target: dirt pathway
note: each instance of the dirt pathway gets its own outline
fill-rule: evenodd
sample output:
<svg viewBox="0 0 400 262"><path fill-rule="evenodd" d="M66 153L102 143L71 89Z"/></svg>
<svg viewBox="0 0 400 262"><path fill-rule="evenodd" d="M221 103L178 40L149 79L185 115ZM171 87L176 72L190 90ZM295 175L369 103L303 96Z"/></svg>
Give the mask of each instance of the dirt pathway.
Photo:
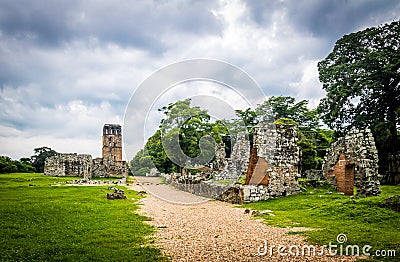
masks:
<svg viewBox="0 0 400 262"><path fill-rule="evenodd" d="M272 227L252 218L250 214L246 214L242 208L234 208L233 204L209 200L174 189L164 184L157 178L139 178L133 189L139 191L153 192L153 194L147 194L146 198L140 200L143 205L141 211L145 215L154 219L150 223L158 228L156 235L156 245L161 248L165 254L171 256L174 261L295 261L355 261L350 258L323 256L308 256L307 243L299 235L286 235L291 229ZM174 202L186 203L190 202L199 204L178 204L165 201L153 195L155 193L165 199L166 196ZM287 254L282 256L278 256L278 248L280 244L287 248L280 253ZM299 247L299 256L292 256L291 253L296 253ZM263 254L267 245L267 252L262 256L259 251ZM302 255L302 248L305 248L305 255ZM320 246L316 249L317 253L321 250Z"/></svg>

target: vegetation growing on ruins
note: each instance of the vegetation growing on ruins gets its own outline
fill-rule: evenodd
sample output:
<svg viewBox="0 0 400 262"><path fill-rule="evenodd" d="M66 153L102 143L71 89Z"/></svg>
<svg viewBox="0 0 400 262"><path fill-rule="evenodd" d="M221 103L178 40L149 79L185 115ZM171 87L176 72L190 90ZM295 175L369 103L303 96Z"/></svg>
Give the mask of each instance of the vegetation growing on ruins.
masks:
<svg viewBox="0 0 400 262"><path fill-rule="evenodd" d="M273 215L267 214L263 216L265 222L270 225L282 227L302 227L315 229L299 232L306 237L310 242L328 246L329 242L337 245L336 236L339 234L346 234L348 241L344 244L361 246L368 245L372 245L371 254L374 250L383 249L395 249L398 256L400 249L400 232L398 229L400 222L400 213L392 210L387 207L384 200L390 196L400 194L400 186L381 186L382 192L381 196L365 198L350 198L339 193L332 188L328 187L313 188L309 187L299 194L244 205L244 207L256 210L271 210Z"/></svg>
<svg viewBox="0 0 400 262"><path fill-rule="evenodd" d="M0 261L162 261L166 260L162 255L160 250L151 246L151 240L147 237L153 233L153 228L143 222L149 219L136 213L138 207L135 203L139 198L135 191L125 190L127 196L126 200L111 201L106 199L107 187L59 186L66 181L74 179L70 177L46 177L41 174L17 174L4 174L0 176L0 196L2 200L0 204L0 221L1 225L0 230L2 237L0 241L1 250Z"/></svg>
<svg viewBox="0 0 400 262"><path fill-rule="evenodd" d="M373 133L379 154L380 173L384 176L384 182L391 183L395 181L394 173L387 172L388 159L390 154L395 155L400 151L398 139L398 126L400 122L400 70L400 21L395 21L391 23L367 29L344 36L337 41L332 52L318 64L320 80L323 84L323 88L327 93L326 97L321 100L318 110L325 123L331 128L343 134L352 128L359 129L370 128Z"/></svg>

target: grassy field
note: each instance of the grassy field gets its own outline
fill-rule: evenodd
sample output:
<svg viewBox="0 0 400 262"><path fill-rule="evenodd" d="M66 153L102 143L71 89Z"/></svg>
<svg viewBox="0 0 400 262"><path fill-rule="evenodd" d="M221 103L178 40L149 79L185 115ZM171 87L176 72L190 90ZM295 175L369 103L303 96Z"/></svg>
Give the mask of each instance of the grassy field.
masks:
<svg viewBox="0 0 400 262"><path fill-rule="evenodd" d="M316 229L311 231L293 232L304 235L309 242L322 245L328 245L329 242L337 244L336 238L338 234L346 234L347 238L345 245L358 245L361 247L365 245L372 245L371 254L378 250L396 250L396 257L387 258L387 260L396 261L400 261L400 213L390 210L383 205L384 199L392 195L400 194L400 186L382 186L382 195L378 197L358 198L353 199L339 194L331 188L327 187L318 189L310 188L300 194L254 203L244 205L243 207L256 210L272 210L275 216L263 215L265 222L271 225L282 227L304 227ZM331 194L326 192L334 192Z"/></svg>
<svg viewBox="0 0 400 262"><path fill-rule="evenodd" d="M125 190L128 200L106 200L107 186L98 187L68 186L59 184L75 178L60 178L46 177L41 174L0 174L0 235L0 261L161 261L166 260L158 249L151 246L152 227L143 222L148 219L135 213L138 207L134 202L139 198L134 191Z"/></svg>

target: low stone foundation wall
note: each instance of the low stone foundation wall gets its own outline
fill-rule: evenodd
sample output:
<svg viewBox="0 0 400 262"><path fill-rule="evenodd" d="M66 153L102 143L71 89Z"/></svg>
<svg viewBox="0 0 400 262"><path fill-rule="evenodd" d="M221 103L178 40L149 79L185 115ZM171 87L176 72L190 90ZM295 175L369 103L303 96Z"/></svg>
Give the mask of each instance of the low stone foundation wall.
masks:
<svg viewBox="0 0 400 262"><path fill-rule="evenodd" d="M261 201L281 196L285 196L286 194L279 192L271 191L267 186L261 185L256 185L224 184L211 181L202 181L195 184L188 183L188 184L174 182L170 182L170 185L180 190L188 192L197 195L209 198L231 203L236 204L240 204ZM295 192L291 192L292 195Z"/></svg>
<svg viewBox="0 0 400 262"><path fill-rule="evenodd" d="M186 184L174 182L169 183L172 185L172 186L180 190L181 190L197 195L209 198L215 199L222 194L232 186L229 185L207 181L201 181L200 183L192 184L190 183Z"/></svg>

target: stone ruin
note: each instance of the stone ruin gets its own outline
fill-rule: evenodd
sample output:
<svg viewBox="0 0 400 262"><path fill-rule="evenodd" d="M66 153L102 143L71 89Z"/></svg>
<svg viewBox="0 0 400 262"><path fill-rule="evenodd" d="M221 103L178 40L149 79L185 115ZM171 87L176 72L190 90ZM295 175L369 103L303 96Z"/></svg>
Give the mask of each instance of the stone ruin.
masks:
<svg viewBox="0 0 400 262"><path fill-rule="evenodd" d="M250 143L247 136L244 132L239 132L236 137L236 141L233 146L230 158L226 158L225 149L225 144L221 143L217 144L215 152L215 159L212 166L214 171L214 176L216 180L231 180L235 181L246 174L247 167L249 159Z"/></svg>
<svg viewBox="0 0 400 262"><path fill-rule="evenodd" d="M45 161L44 175L49 176L59 176L82 177L85 179L89 179L92 175L93 167L93 163L92 156L87 154L67 153L60 153L54 156L48 157Z"/></svg>
<svg viewBox="0 0 400 262"><path fill-rule="evenodd" d="M249 185L243 188L244 201L252 201L265 200L271 197L291 195L299 192L299 186L297 180L299 176L300 154L300 149L297 145L297 127L294 125L284 125L269 123L256 125L253 129L253 146L250 153L250 157L246 175L246 180L245 185Z"/></svg>
<svg viewBox="0 0 400 262"><path fill-rule="evenodd" d="M280 196L284 196L294 194L300 191L298 182L301 151L297 143L297 127L293 125L286 125L267 123L261 123L253 128L253 145L251 149L249 142L243 134L238 135L230 159L225 159L224 144L217 144L215 160L212 165L212 171L202 172L192 176L182 176L182 174L164 174L166 181L178 188L192 193L225 201L235 203L254 202ZM369 129L362 131L353 131L344 137L338 139L326 153L323 170L310 170L306 172L306 177L317 182L325 179L339 191L347 195L353 195L355 185L358 196L374 196L380 194L378 175L378 156L373 137ZM245 173L246 180L244 185L233 183ZM220 184L217 180L227 180L233 182L230 184ZM214 180L209 178L214 176Z"/></svg>
<svg viewBox="0 0 400 262"><path fill-rule="evenodd" d="M126 162L122 160L122 134L120 125L107 124L103 126L102 147L102 158L98 158L92 159L92 156L87 154L67 153L60 153L45 160L44 175L49 176L62 176L81 177L85 180L95 177L127 177L127 167Z"/></svg>
<svg viewBox="0 0 400 262"><path fill-rule="evenodd" d="M367 129L363 131L351 131L344 137L342 137L332 144L326 154L323 166L323 173L328 182L346 195L354 195L354 185L356 188L356 195L363 197L380 195L381 191L379 187L378 170L378 154L372 134L370 130Z"/></svg>
<svg viewBox="0 0 400 262"><path fill-rule="evenodd" d="M300 150L296 143L297 141L297 130L295 125L277 125L272 124L260 124L254 127L253 131L253 147L250 151L250 144L244 133L239 133L232 151L231 157L224 161L225 155L223 143L216 146L216 156L212 166L214 171L210 171L214 176L214 180L206 180L213 175L204 175L208 172L202 172L192 177L184 177L180 174L169 174L165 175L166 181L178 188L195 194L235 203L250 202L269 199L273 197L289 195L299 192L299 186L297 181L300 158ZM245 185L234 184L235 181L246 174L246 181ZM227 180L232 182L230 185L218 183L218 180Z"/></svg>

